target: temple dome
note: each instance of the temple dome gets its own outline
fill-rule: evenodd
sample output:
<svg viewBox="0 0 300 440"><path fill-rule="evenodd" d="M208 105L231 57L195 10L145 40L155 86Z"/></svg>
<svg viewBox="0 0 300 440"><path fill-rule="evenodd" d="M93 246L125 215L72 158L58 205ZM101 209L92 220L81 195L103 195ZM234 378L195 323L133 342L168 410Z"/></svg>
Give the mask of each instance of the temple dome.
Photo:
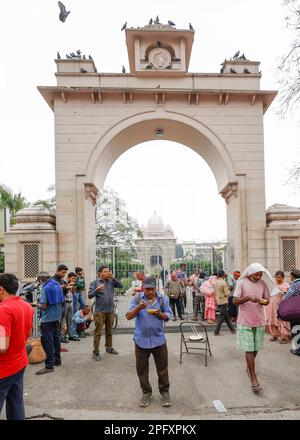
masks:
<svg viewBox="0 0 300 440"><path fill-rule="evenodd" d="M165 226L163 221L161 217L155 212L154 213L149 219L147 223L147 226L142 228L143 230L143 234L144 238L158 237L161 238L174 238L174 234L172 229L169 225Z"/></svg>

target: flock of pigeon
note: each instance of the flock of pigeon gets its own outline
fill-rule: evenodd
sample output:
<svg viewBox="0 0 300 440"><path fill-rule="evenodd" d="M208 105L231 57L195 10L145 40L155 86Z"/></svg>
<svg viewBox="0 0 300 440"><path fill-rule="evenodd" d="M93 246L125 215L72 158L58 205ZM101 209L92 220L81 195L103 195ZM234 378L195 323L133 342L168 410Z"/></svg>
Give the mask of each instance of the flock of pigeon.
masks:
<svg viewBox="0 0 300 440"><path fill-rule="evenodd" d="M246 61L247 59L245 55L244 54L240 55L240 51L238 51L234 54L233 58L230 58L230 61L235 60L242 60ZM221 66L220 73L224 73L225 68L225 64L227 60L225 59L223 63L221 63ZM251 72L248 68L244 68L244 71L242 71L246 74L251 74ZM231 67L230 69L230 73L233 74L237 74L237 71Z"/></svg>
<svg viewBox="0 0 300 440"><path fill-rule="evenodd" d="M58 5L60 10L59 15L59 20L64 23L66 20L71 11L67 11L65 5L60 1L58 1ZM66 58L69 59L87 59L85 55L82 56L80 50L76 50L76 54L75 52L70 52L70 54L66 54ZM154 25L159 25L160 23L159 18L157 15L155 20L152 19L152 17L149 21L149 26ZM170 20L168 20L168 25L174 27L172 26L176 26L174 22ZM127 22L125 22L121 29L121 31L125 30L127 27ZM122 73L124 74L126 73L126 69L124 65L122 67ZM153 67L151 63L146 66L146 69L150 69ZM194 29L191 23L189 23L189 28L192 32ZM87 73L86 69L80 68L81 73ZM57 52L57 59L61 59L61 56L59 52ZM89 54L88 59L92 60L92 58Z"/></svg>
<svg viewBox="0 0 300 440"><path fill-rule="evenodd" d="M59 16L59 20L64 23L71 11L67 11L65 5L60 1L58 1L58 5L60 10ZM77 50L76 53L72 52L70 54L66 54L66 59L86 59L85 55L82 56L80 50ZM244 54L240 55L240 51L238 51L233 55L233 60L247 60ZM159 17L157 15L155 21L151 18L149 21L149 26L154 25L160 25ZM224 73L226 59L221 65L220 73ZM168 19L168 25L174 27L172 26L176 26L174 22ZM121 32L127 28L127 22L125 22L121 29ZM237 74L237 71L231 67L230 69L230 73ZM251 74L251 72L246 68L244 68L244 74ZM123 64L122 69L122 73L125 74L127 70ZM191 23L189 23L189 28L192 32L194 29ZM81 73L87 73L86 69L80 68ZM152 67L151 63L145 67L150 70ZM57 52L57 59L61 59L59 52ZM92 61L92 57L89 54L88 58Z"/></svg>
<svg viewBox="0 0 300 440"><path fill-rule="evenodd" d="M155 20L154 21L152 17L149 21L148 26L157 25L161 24L157 15ZM173 27L177 25L173 22L174 21L169 20L168 20L167 24ZM121 31L125 30L127 27L127 22L125 22L121 29ZM194 29L191 23L189 23L189 28L192 32Z"/></svg>

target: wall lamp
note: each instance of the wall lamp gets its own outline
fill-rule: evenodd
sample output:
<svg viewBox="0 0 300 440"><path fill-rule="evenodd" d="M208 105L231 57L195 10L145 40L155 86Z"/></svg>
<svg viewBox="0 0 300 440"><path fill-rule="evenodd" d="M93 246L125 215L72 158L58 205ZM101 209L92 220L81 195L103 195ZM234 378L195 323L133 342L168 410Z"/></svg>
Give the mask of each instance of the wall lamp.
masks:
<svg viewBox="0 0 300 440"><path fill-rule="evenodd" d="M157 135L155 136L159 138L163 137L164 132L163 129L156 129L155 134Z"/></svg>

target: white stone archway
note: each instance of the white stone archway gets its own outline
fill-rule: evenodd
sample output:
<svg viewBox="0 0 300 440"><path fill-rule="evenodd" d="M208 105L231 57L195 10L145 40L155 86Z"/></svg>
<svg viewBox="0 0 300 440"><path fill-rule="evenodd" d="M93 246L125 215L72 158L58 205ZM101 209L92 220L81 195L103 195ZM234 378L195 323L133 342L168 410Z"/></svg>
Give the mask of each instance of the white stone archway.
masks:
<svg viewBox="0 0 300 440"><path fill-rule="evenodd" d="M98 193L102 188L109 169L122 153L137 144L156 139L156 134L159 129L163 139L178 142L194 150L208 163L215 177L220 194L224 197L227 205L227 236L231 250L230 269L244 269L246 265L254 261L266 263L266 231L263 116L276 95L275 91L265 91L260 89L259 63L242 58L224 61L221 73L189 73L188 68L194 35L194 30L178 30L172 26L155 23L136 29L126 29L126 39L129 58L130 74L98 73L92 59L70 57L57 60L57 85L53 87L39 87L40 92L53 111L55 118L56 221L57 253L52 256L53 261L67 264L71 269L78 265L84 267L88 281L95 276L95 202ZM165 63L157 62L157 54L165 59Z"/></svg>
<svg viewBox="0 0 300 440"><path fill-rule="evenodd" d="M189 147L199 154L209 165L216 179L219 192L223 190L227 183L234 180L236 173L234 169L233 162L224 144L212 130L199 121L182 113L171 111L165 111L164 107L159 107L154 111L141 113L125 119L108 130L96 145L91 154L87 166L86 176L87 180L93 182L97 188L102 188L106 177L109 170L115 161L126 151L135 145L155 139L157 129L163 129L163 134L162 139L177 142Z"/></svg>

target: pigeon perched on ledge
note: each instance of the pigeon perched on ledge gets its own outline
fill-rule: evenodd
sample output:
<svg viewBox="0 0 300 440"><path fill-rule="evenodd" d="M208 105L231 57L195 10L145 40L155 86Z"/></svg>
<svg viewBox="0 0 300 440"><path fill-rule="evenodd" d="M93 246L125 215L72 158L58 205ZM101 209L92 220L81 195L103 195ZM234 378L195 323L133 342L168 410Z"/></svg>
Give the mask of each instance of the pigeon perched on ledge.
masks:
<svg viewBox="0 0 300 440"><path fill-rule="evenodd" d="M168 20L168 24L171 26L176 26L174 22L170 20Z"/></svg>
<svg viewBox="0 0 300 440"><path fill-rule="evenodd" d="M125 30L127 26L127 22L126 21L121 29L121 31Z"/></svg>

